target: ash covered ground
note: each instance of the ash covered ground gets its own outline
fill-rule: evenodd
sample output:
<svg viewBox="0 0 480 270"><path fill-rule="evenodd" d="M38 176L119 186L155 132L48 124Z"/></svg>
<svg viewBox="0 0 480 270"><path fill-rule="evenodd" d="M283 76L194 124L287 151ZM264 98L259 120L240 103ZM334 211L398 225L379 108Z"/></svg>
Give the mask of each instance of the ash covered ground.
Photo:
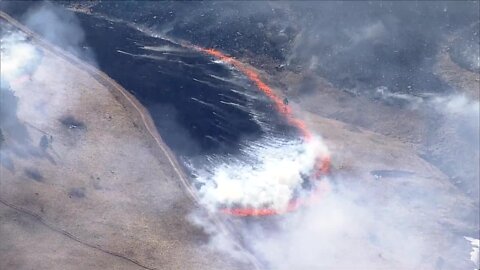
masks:
<svg viewBox="0 0 480 270"><path fill-rule="evenodd" d="M62 3L2 2L2 9L55 45L96 66L132 94L149 112L161 137L177 158L203 201L203 208L215 212L217 205L242 204L257 207L264 205L286 205L290 196L306 190L304 181L314 165L307 161L316 158L307 151L320 146L304 143L298 132L250 78L227 62L195 50L185 44L215 49L237 59L259 74L262 80L273 89L316 136L322 149L328 148L332 159L331 174L321 181L327 185L325 194L310 205L292 213L278 216L241 218L215 214L229 234L200 210L194 209L185 214L187 222L209 235L203 246L234 260L261 269L472 269L478 266L478 249L469 256L479 237L479 103L480 65L479 2L294 2L111 2L84 1ZM16 123L15 108L2 104L2 117ZM9 129L18 130L12 125L2 124L2 136L13 137ZM41 183L38 171L30 170L27 175ZM5 91L7 99L14 99L15 91ZM5 166L16 163L10 156ZM71 194L84 194L80 188Z"/></svg>

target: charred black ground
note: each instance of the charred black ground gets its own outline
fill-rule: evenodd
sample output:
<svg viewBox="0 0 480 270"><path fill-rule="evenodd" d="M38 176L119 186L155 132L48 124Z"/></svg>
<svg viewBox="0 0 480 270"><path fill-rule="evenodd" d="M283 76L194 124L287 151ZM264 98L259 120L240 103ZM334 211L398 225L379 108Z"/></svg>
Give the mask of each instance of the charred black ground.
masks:
<svg viewBox="0 0 480 270"><path fill-rule="evenodd" d="M327 78L339 88L366 92L383 85L393 92L410 93L438 93L452 91L432 73L432 64L442 42L447 35L462 32L462 40L453 44L453 51L462 51L466 45L478 56L478 37L479 25L471 23L478 20L479 13L475 1L447 2L416 2L407 4L400 2L321 2L314 5L309 2L286 3L250 2L248 6L241 3L208 1L190 2L165 2L133 1L125 3L93 1L89 3L81 2L66 5L86 7L91 11L141 25L173 37L183 39L202 46L216 48L236 56L245 56L256 66L269 70L280 67L298 71L311 70ZM3 5L10 12L22 16L34 3L26 2L21 5ZM467 61L459 55L453 59L459 63ZM470 61L461 65L473 65Z"/></svg>
<svg viewBox="0 0 480 270"><path fill-rule="evenodd" d="M79 18L86 33L85 48L94 52L100 68L136 96L149 110L166 143L179 155L195 156L201 154L233 154L238 150L238 146L272 132L283 136L290 131L285 122L278 116L266 97L262 97L251 83L239 73L220 63L212 62L211 58L162 39L151 37L125 24L80 14Z"/></svg>

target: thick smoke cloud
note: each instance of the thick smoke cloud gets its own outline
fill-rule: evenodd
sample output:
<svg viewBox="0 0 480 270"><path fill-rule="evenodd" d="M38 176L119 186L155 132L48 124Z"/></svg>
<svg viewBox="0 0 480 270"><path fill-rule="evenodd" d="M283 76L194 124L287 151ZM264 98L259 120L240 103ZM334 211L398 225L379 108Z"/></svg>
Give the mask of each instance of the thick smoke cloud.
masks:
<svg viewBox="0 0 480 270"><path fill-rule="evenodd" d="M332 191L325 195L316 203L297 212L278 217L264 218L260 220L230 220L243 243L258 261L261 269L287 270L292 269L469 269L475 266L469 259L470 245L461 234L450 232L434 220L441 220L437 208L442 208L449 203L445 194L429 194L422 198L413 195L411 191L399 190L384 196L378 195L381 191L376 188L367 187L355 180L343 178L329 182ZM237 240L219 232L207 220L196 217L194 223L205 228L213 237L208 247L222 251L227 255L246 260L232 244ZM418 203L422 207L414 207Z"/></svg>
<svg viewBox="0 0 480 270"><path fill-rule="evenodd" d="M249 208L269 208L281 212L287 209L289 203L304 182L306 178L315 174L317 156L321 153L325 156L328 152L324 143L319 137L307 142L300 141L283 141L273 138L267 138L241 150L246 153L242 159L233 158L227 161L220 159L212 163L210 172L197 171L196 181L202 184L199 192L203 202L212 210L223 207L232 207L239 205Z"/></svg>

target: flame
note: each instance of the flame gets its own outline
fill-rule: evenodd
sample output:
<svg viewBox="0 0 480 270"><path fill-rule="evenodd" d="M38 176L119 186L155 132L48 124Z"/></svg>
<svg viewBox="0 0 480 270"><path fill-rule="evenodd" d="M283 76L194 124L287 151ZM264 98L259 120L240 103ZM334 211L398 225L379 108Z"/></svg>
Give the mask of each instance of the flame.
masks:
<svg viewBox="0 0 480 270"><path fill-rule="evenodd" d="M270 99L279 113L286 119L288 123L297 129L305 140L308 141L312 140L313 136L312 132L309 130L305 122L300 119L295 117L290 106L289 106L283 102L282 98L277 95L272 88L267 85L260 77L259 73L236 59L217 50L209 48L204 48L197 46L189 46L196 50L209 55L223 62L231 65L246 76L250 80L254 83L256 87ZM237 216L264 216L280 214L293 211L297 209L302 205L313 201L326 191L327 187L315 188L311 197L302 200L298 199L291 200L287 207L282 211L269 208L227 208L221 209L221 212L227 214ZM318 179L323 175L328 174L330 169L330 156L326 153L320 153L316 159L315 168L312 178Z"/></svg>
<svg viewBox="0 0 480 270"><path fill-rule="evenodd" d="M284 103L282 99L273 91L273 89L260 79L260 75L254 69L250 68L241 62L217 50L213 49L202 48L195 45L195 49L202 52L212 56L226 63L230 64L234 67L241 72L255 84L257 88L265 94L273 103L277 111L286 118L287 122L298 129L302 135L307 141L312 139L312 134L303 121L294 117L291 107Z"/></svg>

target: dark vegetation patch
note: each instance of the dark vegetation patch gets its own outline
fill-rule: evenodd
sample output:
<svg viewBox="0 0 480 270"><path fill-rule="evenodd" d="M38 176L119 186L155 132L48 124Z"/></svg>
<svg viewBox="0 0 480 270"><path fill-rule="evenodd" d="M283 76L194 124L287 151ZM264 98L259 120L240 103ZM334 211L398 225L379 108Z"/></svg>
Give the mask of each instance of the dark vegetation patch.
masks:
<svg viewBox="0 0 480 270"><path fill-rule="evenodd" d="M42 150L46 150L49 146L50 142L49 138L45 135L42 135L41 140L40 138L39 146Z"/></svg>
<svg viewBox="0 0 480 270"><path fill-rule="evenodd" d="M38 182L43 182L44 178L43 176L37 169L33 168L28 168L24 170L25 175L30 178Z"/></svg>
<svg viewBox="0 0 480 270"><path fill-rule="evenodd" d="M85 193L86 191L84 187L80 187L82 188L71 188L69 192L68 193L69 198L83 198L85 197Z"/></svg>
<svg viewBox="0 0 480 270"><path fill-rule="evenodd" d="M2 138L8 137L10 141L11 140L24 144L28 143L29 136L26 128L22 122L17 118L18 97L16 97L8 81L7 81L2 78L0 81L0 126L2 130Z"/></svg>
<svg viewBox="0 0 480 270"><path fill-rule="evenodd" d="M0 147L5 139L2 132L2 130L0 127Z"/></svg>
<svg viewBox="0 0 480 270"><path fill-rule="evenodd" d="M69 129L82 130L86 129L86 125L81 121L77 120L77 119L70 115L62 117L60 120L59 120L63 126L67 127Z"/></svg>
<svg viewBox="0 0 480 270"><path fill-rule="evenodd" d="M46 149L48 146L48 140L46 136L44 134L41 138L40 143L39 141L39 145L42 149Z"/></svg>
<svg viewBox="0 0 480 270"><path fill-rule="evenodd" d="M15 171L15 167L13 162L11 158L4 154L0 154L0 165L5 168L9 170L10 172L14 172Z"/></svg>

